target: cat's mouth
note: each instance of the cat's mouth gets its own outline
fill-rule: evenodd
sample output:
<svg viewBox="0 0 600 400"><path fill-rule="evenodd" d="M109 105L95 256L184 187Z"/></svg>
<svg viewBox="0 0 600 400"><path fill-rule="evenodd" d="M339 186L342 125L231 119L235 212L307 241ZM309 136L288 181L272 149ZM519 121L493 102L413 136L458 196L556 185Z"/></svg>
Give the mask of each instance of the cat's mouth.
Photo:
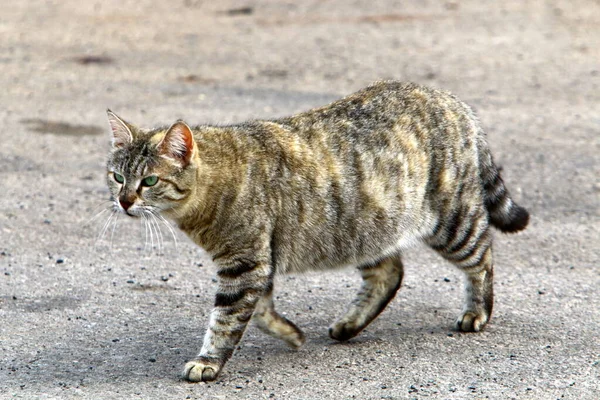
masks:
<svg viewBox="0 0 600 400"><path fill-rule="evenodd" d="M117 208L121 213L133 218L137 218L141 216L142 211L137 207L133 205L125 206L122 204L117 204Z"/></svg>
<svg viewBox="0 0 600 400"><path fill-rule="evenodd" d="M144 211L138 208L133 208L134 207L127 209L128 210L122 208L121 211L121 212L129 217L134 218L141 218L144 213Z"/></svg>

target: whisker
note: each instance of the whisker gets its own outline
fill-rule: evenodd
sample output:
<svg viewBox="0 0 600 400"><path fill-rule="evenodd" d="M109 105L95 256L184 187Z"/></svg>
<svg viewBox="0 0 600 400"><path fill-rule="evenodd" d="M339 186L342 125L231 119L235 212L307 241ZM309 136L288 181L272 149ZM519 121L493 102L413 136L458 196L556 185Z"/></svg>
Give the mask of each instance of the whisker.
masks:
<svg viewBox="0 0 600 400"><path fill-rule="evenodd" d="M144 227L144 251L145 253L148 249L148 232L145 215L143 214L142 213L142 218L140 218L140 222Z"/></svg>
<svg viewBox="0 0 600 400"><path fill-rule="evenodd" d="M150 237L150 245L151 243L150 251L152 251L153 250L155 246L154 241L154 236L152 226L150 225L149 218L146 214L146 213L141 214L144 215L146 225L148 226L148 229Z"/></svg>
<svg viewBox="0 0 600 400"><path fill-rule="evenodd" d="M97 209L104 205L105 204L98 206L93 211L95 214L90 217L83 225L86 226L90 226L92 222L93 222L108 211L114 210L112 206L106 205L104 209L101 210L96 212Z"/></svg>
<svg viewBox="0 0 600 400"><path fill-rule="evenodd" d="M163 245L163 243L164 245L162 232L154 216L150 211L148 214L150 223L151 225L154 229L157 239L158 250L158 254L162 254Z"/></svg>
<svg viewBox="0 0 600 400"><path fill-rule="evenodd" d="M160 213L155 210L150 210L151 213L161 222L166 226L174 240L176 250L178 247L178 241L176 235L170 222L163 217Z"/></svg>
<svg viewBox="0 0 600 400"><path fill-rule="evenodd" d="M96 249L98 245L102 240L111 222L115 216L118 212L116 209L113 209L111 214L110 214L105 222L102 227L97 237L95 245Z"/></svg>
<svg viewBox="0 0 600 400"><path fill-rule="evenodd" d="M98 235L97 240L97 241L101 241L103 238L107 228L110 223L116 212L115 210L112 210L111 214L108 217L104 223Z"/></svg>
<svg viewBox="0 0 600 400"><path fill-rule="evenodd" d="M114 204L114 201L112 200L104 200L102 201L92 209L90 213L95 213L99 208L104 206L108 203L109 204Z"/></svg>
<svg viewBox="0 0 600 400"><path fill-rule="evenodd" d="M112 229L110 237L110 242L109 247L111 252L112 252L113 246L113 240L116 228L117 228L118 222L121 216L121 213L116 213L116 218L114 218L113 228Z"/></svg>
<svg viewBox="0 0 600 400"><path fill-rule="evenodd" d="M141 216L141 221L143 221L144 226L145 240L144 247L144 251L147 252L148 250L149 240L149 236L147 223L147 219L145 215L145 214L142 213Z"/></svg>
<svg viewBox="0 0 600 400"><path fill-rule="evenodd" d="M151 214L155 222L156 229L160 232L161 240L163 248L163 253L164 251L164 235L160 225L159 221L154 213L151 212Z"/></svg>

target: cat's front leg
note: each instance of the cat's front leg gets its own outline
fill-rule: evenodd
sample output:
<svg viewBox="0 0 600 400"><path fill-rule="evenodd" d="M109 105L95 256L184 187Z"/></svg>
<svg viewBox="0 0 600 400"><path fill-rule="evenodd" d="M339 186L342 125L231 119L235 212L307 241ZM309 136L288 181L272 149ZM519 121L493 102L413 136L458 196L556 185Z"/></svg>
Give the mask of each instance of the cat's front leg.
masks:
<svg viewBox="0 0 600 400"><path fill-rule="evenodd" d="M231 356L236 346L240 340L253 313L260 297L272 290L273 280L272 267L267 263L259 263L249 260L245 260L234 264L218 268L219 286L216 296L214 307L211 313L209 324L200 353L196 358L186 364L183 374L184 378L194 382L215 380L224 365Z"/></svg>

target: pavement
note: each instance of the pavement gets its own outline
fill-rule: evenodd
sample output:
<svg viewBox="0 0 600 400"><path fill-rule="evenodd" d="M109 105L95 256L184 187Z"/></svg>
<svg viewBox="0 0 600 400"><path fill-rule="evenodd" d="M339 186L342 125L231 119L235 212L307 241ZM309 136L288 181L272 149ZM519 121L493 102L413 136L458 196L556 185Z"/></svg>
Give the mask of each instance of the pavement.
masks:
<svg viewBox="0 0 600 400"><path fill-rule="evenodd" d="M24 0L3 4L0 22L0 398L49 399L263 399L596 399L600 388L600 3L592 0L504 1L285 1L119 0L92 1ZM308 342L297 352L251 327L217 382L192 384L180 380L181 367L199 351L214 292L215 269L204 252L179 233L149 238L136 221L122 217L102 235L108 195L104 166L110 141L105 108L141 126L167 125L182 117L190 123L224 123L286 115L323 104L382 78L414 81L452 91L478 111L497 162L504 166L504 177L516 200L532 213L529 229L515 236L496 234L495 311L487 330L477 334L462 334L451 329L461 304L462 286L460 273L423 246L407 251L404 286L384 313L358 337L342 345L329 339L326 327L342 312L361 282L354 270L279 277L276 288L277 308L306 332Z"/></svg>

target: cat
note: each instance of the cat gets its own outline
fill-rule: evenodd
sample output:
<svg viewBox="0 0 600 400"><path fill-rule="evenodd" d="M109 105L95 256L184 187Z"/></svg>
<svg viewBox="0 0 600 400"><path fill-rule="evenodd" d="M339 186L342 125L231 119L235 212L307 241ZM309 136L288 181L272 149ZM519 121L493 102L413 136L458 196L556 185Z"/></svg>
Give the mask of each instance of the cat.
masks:
<svg viewBox="0 0 600 400"><path fill-rule="evenodd" d="M331 104L286 118L253 121L227 126L190 126L180 120L169 127L147 130L133 126L107 110L112 134L112 146L107 165L107 180L116 208L135 218L159 214L170 219L197 244L211 255L217 267L218 290L200 354L185 365L183 377L190 381L214 381L239 342L251 317L261 330L297 349L306 340L298 326L276 312L272 299L274 274L357 266L363 279L361 288L345 314L329 328L329 337L343 342L357 335L385 308L400 287L403 275L402 251L416 242L424 242L466 274L465 303L455 325L464 332L480 331L490 319L493 303L492 226L506 233L525 229L530 214L511 199L492 157L480 124L470 107L448 93L410 83L380 81Z"/></svg>

